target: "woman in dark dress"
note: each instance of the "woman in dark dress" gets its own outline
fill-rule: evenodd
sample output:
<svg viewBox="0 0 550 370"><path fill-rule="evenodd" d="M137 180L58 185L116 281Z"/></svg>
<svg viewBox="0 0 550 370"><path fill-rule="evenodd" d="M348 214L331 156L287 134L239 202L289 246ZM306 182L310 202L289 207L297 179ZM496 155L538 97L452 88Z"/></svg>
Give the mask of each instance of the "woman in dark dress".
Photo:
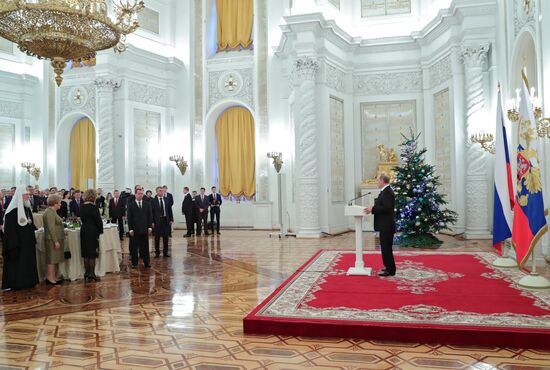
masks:
<svg viewBox="0 0 550 370"><path fill-rule="evenodd" d="M36 256L36 248L35 227L33 221L32 212L28 194L23 187L18 187L5 214L4 225L4 240L2 252L3 258L2 290L14 290L29 289L35 287L39 282L37 269Z"/></svg>
<svg viewBox="0 0 550 370"><path fill-rule="evenodd" d="M85 281L100 281L100 278L95 275L95 269L96 259L99 255L99 238L103 231L103 224L99 210L95 203L97 196L96 190L89 189L84 192L83 197L84 203L81 207L80 211L81 227L80 231L81 249L81 254L84 259L85 269Z"/></svg>
<svg viewBox="0 0 550 370"><path fill-rule="evenodd" d="M59 210L57 210L57 214L65 221L68 217L68 213L70 198L70 192L66 191L64 191L62 195L62 197L61 206Z"/></svg>

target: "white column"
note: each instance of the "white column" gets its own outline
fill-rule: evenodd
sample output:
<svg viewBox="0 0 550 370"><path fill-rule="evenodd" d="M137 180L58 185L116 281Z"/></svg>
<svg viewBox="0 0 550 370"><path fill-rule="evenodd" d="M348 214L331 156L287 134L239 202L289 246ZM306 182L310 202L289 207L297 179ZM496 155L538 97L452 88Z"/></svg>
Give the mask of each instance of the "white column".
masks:
<svg viewBox="0 0 550 370"><path fill-rule="evenodd" d="M98 133L97 137L99 152L97 165L98 169L97 187L112 191L115 187L115 160L114 156L115 152L114 141L114 93L116 89L120 87L120 81L112 79L106 79L100 78L95 81L98 99L98 118L96 124Z"/></svg>
<svg viewBox="0 0 550 370"><path fill-rule="evenodd" d="M483 129L484 121L488 118L484 96L483 83L483 64L486 59L491 44L483 44L472 46L462 46L461 54L465 67L466 133L466 222L465 236L470 239L485 238L490 238L488 206L487 164L486 154L478 144L474 144L469 141L469 137Z"/></svg>
<svg viewBox="0 0 550 370"><path fill-rule="evenodd" d="M321 236L319 217L320 208L319 193L318 147L316 111L316 74L319 68L319 63L314 59L307 57L298 59L295 63L295 75L298 85L297 103L299 112L296 129L297 187L295 197L297 204L297 237L316 238Z"/></svg>

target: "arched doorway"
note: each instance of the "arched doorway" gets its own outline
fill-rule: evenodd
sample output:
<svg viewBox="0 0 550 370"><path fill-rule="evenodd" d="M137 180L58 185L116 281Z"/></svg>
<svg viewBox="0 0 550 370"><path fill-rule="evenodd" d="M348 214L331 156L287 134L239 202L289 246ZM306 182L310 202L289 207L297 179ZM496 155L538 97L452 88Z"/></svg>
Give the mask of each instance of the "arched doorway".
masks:
<svg viewBox="0 0 550 370"><path fill-rule="evenodd" d="M227 109L221 113L216 122L215 129L215 138L214 179L219 185L219 191L224 197L231 196L238 198L243 197L247 199L251 199L256 195L255 156L255 130L254 119L250 111L243 107L235 106Z"/></svg>
<svg viewBox="0 0 550 370"><path fill-rule="evenodd" d="M96 166L97 136L95 126L91 118L83 114L73 113L63 118L58 125L56 139L56 185L65 188L74 187L76 188L87 189L89 185L96 187Z"/></svg>
<svg viewBox="0 0 550 370"><path fill-rule="evenodd" d="M538 65L537 52L533 36L529 31L524 31L517 39L510 71L511 75L510 94L511 97L515 97L515 90L520 87L522 83L521 70L524 66L526 69L527 75L530 85L538 88Z"/></svg>
<svg viewBox="0 0 550 370"><path fill-rule="evenodd" d="M95 188L96 180L96 138L95 129L91 120L87 118L82 118L74 125L71 131L69 167L70 179L70 186L77 189L82 189Z"/></svg>

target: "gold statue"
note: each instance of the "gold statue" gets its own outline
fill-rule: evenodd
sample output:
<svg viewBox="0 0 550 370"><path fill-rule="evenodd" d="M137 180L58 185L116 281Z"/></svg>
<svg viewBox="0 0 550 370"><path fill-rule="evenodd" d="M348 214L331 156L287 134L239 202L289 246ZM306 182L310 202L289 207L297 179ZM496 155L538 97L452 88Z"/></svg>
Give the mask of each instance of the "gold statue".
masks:
<svg viewBox="0 0 550 370"><path fill-rule="evenodd" d="M379 163L376 175L372 178L364 181L362 185L365 187L376 185L378 179L380 175L385 174L389 176L391 182L395 176L394 166L397 166L397 154L394 148L388 149L385 148L384 144L378 144L377 146Z"/></svg>

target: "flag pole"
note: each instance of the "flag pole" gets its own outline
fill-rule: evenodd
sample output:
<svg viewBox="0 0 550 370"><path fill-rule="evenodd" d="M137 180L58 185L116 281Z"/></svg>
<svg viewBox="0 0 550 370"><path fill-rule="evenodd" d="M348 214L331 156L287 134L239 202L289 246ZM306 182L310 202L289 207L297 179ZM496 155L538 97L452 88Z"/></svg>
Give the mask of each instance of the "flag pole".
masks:
<svg viewBox="0 0 550 370"><path fill-rule="evenodd" d="M517 264L516 260L511 257L510 256L511 243L509 239L507 239L503 244L502 255L493 261L492 265L496 267L505 268L516 268Z"/></svg>
<svg viewBox="0 0 550 370"><path fill-rule="evenodd" d="M518 266L516 260L510 257L511 241L508 239L502 242L501 251L502 255L497 257L493 262L492 265L496 267L503 268L514 268ZM502 104L501 93L501 85L498 81L497 88L497 96L499 100L498 105ZM501 105L501 112L497 112L497 116L504 113ZM497 130L501 129L498 126L496 129ZM504 115L502 118L504 119ZM498 145L497 143L494 144Z"/></svg>
<svg viewBox="0 0 550 370"><path fill-rule="evenodd" d="M550 281L544 277L539 275L536 269L536 262L534 249L531 256L532 260L532 268L530 274L523 277L518 281L518 285L525 288L534 289L546 289L550 288Z"/></svg>

